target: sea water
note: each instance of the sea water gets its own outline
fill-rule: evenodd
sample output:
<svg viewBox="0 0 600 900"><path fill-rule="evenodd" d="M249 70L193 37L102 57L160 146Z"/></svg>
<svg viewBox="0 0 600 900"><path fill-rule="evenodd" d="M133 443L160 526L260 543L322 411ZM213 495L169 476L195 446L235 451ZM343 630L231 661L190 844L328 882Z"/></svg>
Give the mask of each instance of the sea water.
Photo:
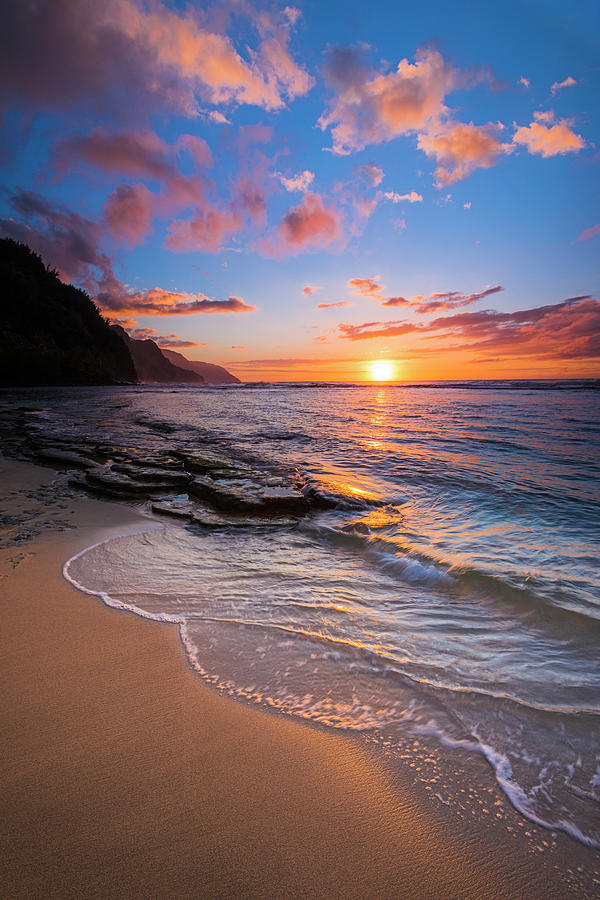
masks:
<svg viewBox="0 0 600 900"><path fill-rule="evenodd" d="M155 519L142 533L99 544L66 563L65 577L109 603L153 618L178 622L189 661L204 680L229 695L328 726L362 732L390 749L417 738L486 756L511 803L534 822L567 832L587 845L600 846L600 395L592 384L570 382L482 383L410 386L256 385L106 388L28 392L28 398L44 405L49 425L60 433L102 438L131 447L192 447L207 443L236 456L291 470L337 504L283 528L205 529Z"/></svg>

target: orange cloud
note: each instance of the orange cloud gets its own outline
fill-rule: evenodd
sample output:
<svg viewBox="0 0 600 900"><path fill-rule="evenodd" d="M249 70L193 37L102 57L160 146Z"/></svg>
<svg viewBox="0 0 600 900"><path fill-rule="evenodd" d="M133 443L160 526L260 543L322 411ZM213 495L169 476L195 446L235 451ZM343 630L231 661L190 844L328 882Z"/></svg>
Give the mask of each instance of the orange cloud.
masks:
<svg viewBox="0 0 600 900"><path fill-rule="evenodd" d="M419 134L418 145L428 156L434 158L439 164L435 171L436 182L439 187L448 185L466 177L478 168L489 168L494 165L499 154L507 151L507 146L500 143L496 135L502 126L489 123L483 126L460 123L449 123L439 129Z"/></svg>
<svg viewBox="0 0 600 900"><path fill-rule="evenodd" d="M309 296L320 289L318 286L306 285L302 288L302 293L307 296Z"/></svg>
<svg viewBox="0 0 600 900"><path fill-rule="evenodd" d="M98 293L98 302L102 308L118 315L135 316L145 315L151 316L191 315L198 314L241 313L254 311L256 307L245 304L241 298L233 296L224 301L212 300L202 293L194 294L170 291L158 287L145 291L126 291L120 283L107 285L105 290Z"/></svg>
<svg viewBox="0 0 600 900"><path fill-rule="evenodd" d="M342 307L348 307L353 306L353 303L349 301L340 301L334 303L320 304L316 306L316 310L322 310L331 308Z"/></svg>
<svg viewBox="0 0 600 900"><path fill-rule="evenodd" d="M577 84L576 80L571 76L569 76L561 82L554 82L551 87L551 93L554 95L557 91L566 87L573 86Z"/></svg>
<svg viewBox="0 0 600 900"><path fill-rule="evenodd" d="M389 140L399 135L421 131L433 120L445 113L444 96L457 84L457 74L447 66L439 52L432 50L419 50L416 55L416 63L411 63L406 59L400 60L394 72L370 76L357 54L345 49L330 51L326 72L330 81L338 92L329 112L321 116L318 123L323 131L330 127L333 140L332 152L342 156L371 144Z"/></svg>
<svg viewBox="0 0 600 900"><path fill-rule="evenodd" d="M380 276L378 275L368 278L360 278L356 277L348 280L347 285L348 289L357 294L367 297L378 299L382 299L381 292L385 289L385 285L380 283Z"/></svg>
<svg viewBox="0 0 600 900"><path fill-rule="evenodd" d="M585 145L584 139L570 128L571 122L566 119L561 119L555 124L548 126L543 122L553 122L553 112L534 114L534 120L530 125L517 128L513 138L513 143L524 145L531 154L538 154L545 158L581 150Z"/></svg>
<svg viewBox="0 0 600 900"><path fill-rule="evenodd" d="M556 304L504 313L492 310L462 313L435 319L426 325L394 321L372 322L357 325L342 323L338 326L341 337L353 341L394 337L417 333L422 336L444 338L446 350L469 350L485 358L495 357L499 354L513 358L560 359L587 359L600 357L600 302L588 296L572 297Z"/></svg>

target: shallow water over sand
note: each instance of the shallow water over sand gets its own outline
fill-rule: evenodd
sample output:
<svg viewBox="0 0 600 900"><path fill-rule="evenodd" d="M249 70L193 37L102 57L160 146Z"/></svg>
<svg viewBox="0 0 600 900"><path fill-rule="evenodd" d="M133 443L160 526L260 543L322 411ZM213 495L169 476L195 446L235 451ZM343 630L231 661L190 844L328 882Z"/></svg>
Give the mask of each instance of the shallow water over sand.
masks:
<svg viewBox="0 0 600 900"><path fill-rule="evenodd" d="M207 681L228 693L330 726L361 730L391 748L417 736L486 756L509 799L532 820L566 831L586 843L597 844L600 794L600 578L598 573L600 418L597 391L522 387L286 387L130 388L28 393L27 401L45 404L48 426L62 433L97 435L131 446L196 446L203 443L291 470L335 506L280 527L206 529L162 522L150 533L122 538L94 547L69 563L66 574L88 591L103 594L106 600L160 619L178 620L191 662Z"/></svg>

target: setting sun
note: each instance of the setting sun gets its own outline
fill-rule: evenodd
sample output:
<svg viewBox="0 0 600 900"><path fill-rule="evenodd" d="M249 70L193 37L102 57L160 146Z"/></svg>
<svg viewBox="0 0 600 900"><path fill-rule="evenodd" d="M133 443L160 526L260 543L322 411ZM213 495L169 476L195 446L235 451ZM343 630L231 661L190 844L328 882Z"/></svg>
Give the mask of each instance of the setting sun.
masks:
<svg viewBox="0 0 600 900"><path fill-rule="evenodd" d="M396 366L395 362L384 360L375 360L368 364L370 379L374 381L390 381L395 379L397 375Z"/></svg>

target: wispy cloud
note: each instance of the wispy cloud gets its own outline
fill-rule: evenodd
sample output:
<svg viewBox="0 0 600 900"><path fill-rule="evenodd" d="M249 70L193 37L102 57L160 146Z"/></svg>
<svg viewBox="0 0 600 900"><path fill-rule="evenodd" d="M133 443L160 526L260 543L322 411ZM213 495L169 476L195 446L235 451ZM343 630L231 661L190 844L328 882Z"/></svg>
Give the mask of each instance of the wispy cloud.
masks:
<svg viewBox="0 0 600 900"><path fill-rule="evenodd" d="M323 310L332 308L343 307L348 307L353 306L353 303L349 301L339 301L332 303L323 303L316 306L316 310Z"/></svg>
<svg viewBox="0 0 600 900"><path fill-rule="evenodd" d="M313 181L315 176L314 173L309 170L305 170L293 177L287 177L279 173L278 174L278 178L285 189L289 192L302 191L306 191Z"/></svg>
<svg viewBox="0 0 600 900"><path fill-rule="evenodd" d="M576 86L577 82L572 76L569 76L560 82L554 82L551 87L551 91L552 95L556 94L560 90L566 87Z"/></svg>
<svg viewBox="0 0 600 900"><path fill-rule="evenodd" d="M385 198L390 200L396 204L405 201L411 203L423 202L423 198L420 194L413 190L413 191L404 194L400 194L396 192L387 192L383 194Z"/></svg>
<svg viewBox="0 0 600 900"><path fill-rule="evenodd" d="M597 224L586 229L576 238L576 242L579 242L588 240L600 233L600 224Z"/></svg>
<svg viewBox="0 0 600 900"><path fill-rule="evenodd" d="M398 337L408 334L443 337L445 350L468 349L484 357L501 355L514 358L563 359L586 359L600 356L600 302L588 296L577 296L558 303L535 308L505 312L489 310L456 314L435 319L427 324L396 321L376 321L355 325L342 322L338 327L341 337L353 341Z"/></svg>

